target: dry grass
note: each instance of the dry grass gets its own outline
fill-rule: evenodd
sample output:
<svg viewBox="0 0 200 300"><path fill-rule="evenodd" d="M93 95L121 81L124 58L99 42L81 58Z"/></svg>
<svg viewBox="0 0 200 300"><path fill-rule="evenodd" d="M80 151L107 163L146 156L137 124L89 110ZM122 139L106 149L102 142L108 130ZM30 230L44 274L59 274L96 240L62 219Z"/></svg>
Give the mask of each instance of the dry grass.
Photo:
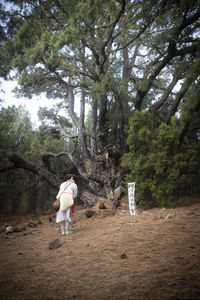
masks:
<svg viewBox="0 0 200 300"><path fill-rule="evenodd" d="M7 300L15 299L26 300L47 300L72 299L95 300L164 299L200 299L200 204L195 204L189 207L173 209L152 209L144 211L140 209L137 217L131 217L128 211L127 199L122 199L125 201L114 214L109 210L96 210L96 215L88 219L85 215L85 209L76 208L74 223L72 227L74 234L67 236L61 236L58 226L54 223L49 223L48 216L40 216L43 224L34 229L31 234L16 233L6 238L2 237L0 247L0 299ZM30 221L30 217L1 219L1 226L8 223L23 225ZM48 250L49 242L59 237L62 245L59 249ZM120 258L122 253L127 254L125 259ZM27 232L33 230L27 228Z"/></svg>

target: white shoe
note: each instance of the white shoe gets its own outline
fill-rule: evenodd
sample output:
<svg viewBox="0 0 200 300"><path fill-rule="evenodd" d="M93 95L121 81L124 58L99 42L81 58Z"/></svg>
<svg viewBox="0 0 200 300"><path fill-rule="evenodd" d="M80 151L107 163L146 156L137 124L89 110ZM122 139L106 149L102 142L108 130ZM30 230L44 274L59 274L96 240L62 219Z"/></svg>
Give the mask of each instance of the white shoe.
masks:
<svg viewBox="0 0 200 300"><path fill-rule="evenodd" d="M66 231L66 234L72 234L74 232L70 231Z"/></svg>
<svg viewBox="0 0 200 300"><path fill-rule="evenodd" d="M62 231L61 235L65 235L64 231L63 233Z"/></svg>

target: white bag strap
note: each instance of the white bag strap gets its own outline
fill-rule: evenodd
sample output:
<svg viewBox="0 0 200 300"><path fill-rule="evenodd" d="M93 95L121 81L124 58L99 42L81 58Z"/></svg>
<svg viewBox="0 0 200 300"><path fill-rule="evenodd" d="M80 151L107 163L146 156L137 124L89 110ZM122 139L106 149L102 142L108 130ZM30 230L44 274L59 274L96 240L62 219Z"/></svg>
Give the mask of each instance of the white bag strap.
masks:
<svg viewBox="0 0 200 300"><path fill-rule="evenodd" d="M65 192L68 187L74 182L72 181L70 182L69 182L67 186L65 188L61 195Z"/></svg>

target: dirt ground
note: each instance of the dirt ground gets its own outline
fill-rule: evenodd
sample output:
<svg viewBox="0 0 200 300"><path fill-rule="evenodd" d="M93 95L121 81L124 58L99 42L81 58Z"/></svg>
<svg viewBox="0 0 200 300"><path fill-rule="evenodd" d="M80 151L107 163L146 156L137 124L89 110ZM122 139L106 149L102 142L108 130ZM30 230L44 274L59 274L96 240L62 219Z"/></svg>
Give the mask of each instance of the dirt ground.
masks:
<svg viewBox="0 0 200 300"><path fill-rule="evenodd" d="M23 300L48 300L71 299L94 300L165 299L200 299L200 203L185 207L173 209L160 209L156 208L147 210L137 209L138 216L130 216L126 197L114 213L109 209L94 209L95 215L90 218L85 217L85 209L78 207L76 208L72 226L73 234L61 237L59 227L53 222L49 222L49 214L38 217L43 223L33 228L28 227L26 223L39 219L30 216L6 218L1 218L1 228L7 224L22 226L26 225L26 231L6 235L2 233L0 248L0 300L18 299ZM56 249L49 249L49 243L57 238L61 241L61 246Z"/></svg>

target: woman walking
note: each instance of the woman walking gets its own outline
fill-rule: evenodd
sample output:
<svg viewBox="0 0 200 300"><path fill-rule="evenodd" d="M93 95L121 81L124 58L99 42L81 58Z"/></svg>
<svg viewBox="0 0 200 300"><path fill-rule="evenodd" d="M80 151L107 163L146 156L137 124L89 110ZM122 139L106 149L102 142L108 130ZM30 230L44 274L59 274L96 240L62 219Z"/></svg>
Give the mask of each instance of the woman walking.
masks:
<svg viewBox="0 0 200 300"><path fill-rule="evenodd" d="M64 201L64 197L72 197L73 199L73 205L65 210L62 209L62 205L60 205L60 207L57 213L56 214L56 223L60 224L61 232L62 235L73 233L69 229L71 221L71 216L75 215L74 214L74 201L77 196L78 190L77 184L75 182L73 178L74 177L69 177L69 175L66 175L64 179L65 181L61 184L60 189L56 197L56 199L59 199L61 204L62 199Z"/></svg>

